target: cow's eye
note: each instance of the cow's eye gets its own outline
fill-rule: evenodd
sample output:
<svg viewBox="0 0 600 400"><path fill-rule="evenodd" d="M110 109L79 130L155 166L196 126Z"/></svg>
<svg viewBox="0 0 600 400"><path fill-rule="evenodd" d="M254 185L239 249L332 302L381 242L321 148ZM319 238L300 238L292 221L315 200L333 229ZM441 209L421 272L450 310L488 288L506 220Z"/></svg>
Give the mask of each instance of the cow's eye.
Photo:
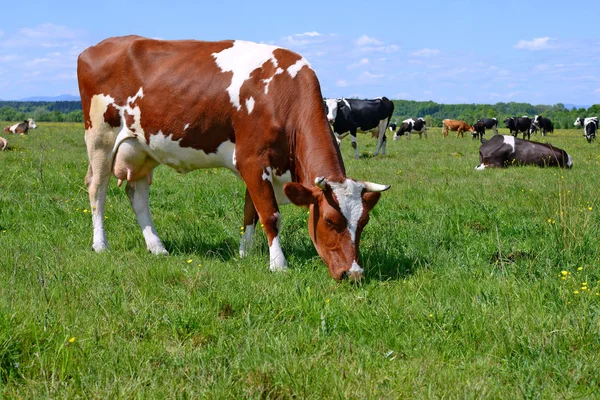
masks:
<svg viewBox="0 0 600 400"><path fill-rule="evenodd" d="M328 226L334 226L334 222L330 219L329 218L325 218L325 221Z"/></svg>

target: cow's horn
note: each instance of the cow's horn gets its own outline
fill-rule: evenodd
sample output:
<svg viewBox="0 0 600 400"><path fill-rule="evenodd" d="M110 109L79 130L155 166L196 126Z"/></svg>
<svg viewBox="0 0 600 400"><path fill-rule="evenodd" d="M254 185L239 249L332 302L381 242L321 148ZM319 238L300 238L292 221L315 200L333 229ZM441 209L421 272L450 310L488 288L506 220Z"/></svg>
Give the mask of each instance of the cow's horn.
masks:
<svg viewBox="0 0 600 400"><path fill-rule="evenodd" d="M380 192L388 190L391 186L389 185L385 185L369 182L363 182L365 186L366 192Z"/></svg>
<svg viewBox="0 0 600 400"><path fill-rule="evenodd" d="M324 190L326 189L327 185L327 179L324 177L319 177L315 178L315 185Z"/></svg>

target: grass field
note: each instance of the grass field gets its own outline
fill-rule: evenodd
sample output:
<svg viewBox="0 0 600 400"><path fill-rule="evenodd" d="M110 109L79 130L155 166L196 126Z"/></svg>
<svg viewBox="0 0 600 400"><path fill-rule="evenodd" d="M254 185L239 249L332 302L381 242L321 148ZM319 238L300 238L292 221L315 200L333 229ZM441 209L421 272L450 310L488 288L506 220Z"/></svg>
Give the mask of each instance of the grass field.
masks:
<svg viewBox="0 0 600 400"><path fill-rule="evenodd" d="M237 258L245 186L225 170L202 170L182 176L163 166L156 170L150 201L157 230L172 255L161 258L148 254L125 192L111 180L106 224L111 251L98 255L91 251L91 220L84 178L87 167L82 125L41 123L29 136L6 136L11 150L0 153L0 393L6 398L134 398L533 398L598 398L600 394L600 258L598 181L599 143L587 144L579 130L559 131L542 140L567 150L575 162L572 170L525 167L477 171L479 143L471 139L441 138L440 129L432 129L428 140L389 140L386 157L372 158L376 140L360 135L359 150L365 156L355 161L348 138L341 144L349 176L393 186L380 200L362 237L361 249L366 278L360 285L334 282L310 242L306 226L306 210L289 205L282 208L282 245L291 270L286 273L270 273L265 233L258 231L257 246L249 258Z"/></svg>

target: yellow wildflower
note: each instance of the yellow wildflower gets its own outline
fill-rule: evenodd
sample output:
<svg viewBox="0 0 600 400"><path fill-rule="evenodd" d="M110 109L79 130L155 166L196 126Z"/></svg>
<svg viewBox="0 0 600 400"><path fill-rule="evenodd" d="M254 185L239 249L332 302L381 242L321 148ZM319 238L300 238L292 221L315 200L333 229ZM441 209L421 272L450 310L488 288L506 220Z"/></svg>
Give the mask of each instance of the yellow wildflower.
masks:
<svg viewBox="0 0 600 400"><path fill-rule="evenodd" d="M577 270L579 271L583 270L583 267L578 267Z"/></svg>
<svg viewBox="0 0 600 400"><path fill-rule="evenodd" d="M187 260L188 265L190 263L192 263L192 261L194 260L191 259Z"/></svg>
<svg viewBox="0 0 600 400"><path fill-rule="evenodd" d="M74 343L76 339L75 337L71 337L68 341L70 342L68 343Z"/></svg>
<svg viewBox="0 0 600 400"><path fill-rule="evenodd" d="M568 275L568 271L564 270L560 272L562 273L561 274L564 276Z"/></svg>

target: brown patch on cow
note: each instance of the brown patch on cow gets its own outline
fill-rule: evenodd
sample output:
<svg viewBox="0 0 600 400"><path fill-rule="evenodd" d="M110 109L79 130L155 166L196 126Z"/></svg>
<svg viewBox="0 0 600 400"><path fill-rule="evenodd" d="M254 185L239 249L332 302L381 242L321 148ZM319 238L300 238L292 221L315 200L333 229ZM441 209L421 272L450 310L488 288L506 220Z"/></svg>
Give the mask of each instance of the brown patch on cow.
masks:
<svg viewBox="0 0 600 400"><path fill-rule="evenodd" d="M131 114L126 110L125 110L123 114L125 122L125 126L133 132L135 133L135 127L133 127L133 126L135 122L135 116Z"/></svg>
<svg viewBox="0 0 600 400"><path fill-rule="evenodd" d="M7 133L12 133L10 130L10 126L8 126L4 128L3 131Z"/></svg>
<svg viewBox="0 0 600 400"><path fill-rule="evenodd" d="M274 56L278 63L278 67L283 69L287 74L287 69L298 61L302 59L302 56L298 54L285 49L275 49L273 52Z"/></svg>
<svg viewBox="0 0 600 400"><path fill-rule="evenodd" d="M121 118L120 113L116 106L113 104L109 104L105 113L104 114L104 121L110 126L114 128L120 126L121 122Z"/></svg>

